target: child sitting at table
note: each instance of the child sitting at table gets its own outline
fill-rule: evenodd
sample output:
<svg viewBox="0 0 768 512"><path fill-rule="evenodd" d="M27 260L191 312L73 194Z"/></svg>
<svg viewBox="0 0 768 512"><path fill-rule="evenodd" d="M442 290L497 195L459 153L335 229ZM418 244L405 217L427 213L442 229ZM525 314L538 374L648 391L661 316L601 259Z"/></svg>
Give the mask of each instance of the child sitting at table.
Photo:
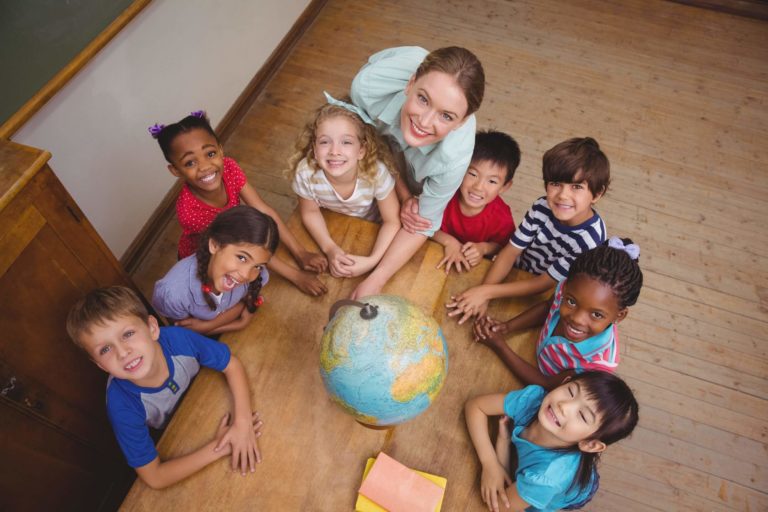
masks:
<svg viewBox="0 0 768 512"><path fill-rule="evenodd" d="M543 159L543 173L546 195L536 200L506 246L500 251L481 285L473 287L454 297L446 306L450 309L449 316L461 316L459 324L474 315L483 316L491 299L534 295L548 290L567 276L570 264L578 254L602 244L606 238L605 224L593 207L606 192L610 181L610 168L608 160L594 139L588 137L570 139L556 145L545 153ZM531 279L502 283L513 266L537 275Z"/></svg>
<svg viewBox="0 0 768 512"><path fill-rule="evenodd" d="M398 199L394 190L396 181L390 171L394 168L388 147L382 142L370 118L360 109L349 102L338 100L325 93L328 103L316 110L311 120L304 128L296 143L297 152L289 159L289 170L293 189L299 197L299 205L303 223L326 257L331 275L338 277L352 277L361 275L376 266L400 228ZM382 223L372 250L368 256L348 254L331 237L321 212L321 208L347 215Z"/></svg>
<svg viewBox="0 0 768 512"><path fill-rule="evenodd" d="M298 269L275 257L271 262L269 268L291 282L304 293L315 296L323 295L328 290L314 273L326 271L327 266L321 255L308 251L299 243L274 209L269 206L248 182L245 174L233 159L224 156L223 149L204 111L196 111L178 122L167 125L156 124L149 128L150 133L158 142L171 174L182 179L184 183L176 203L176 212L183 231L178 246L178 259L183 259L195 253L198 247L200 235L219 213L242 203L249 205L268 215L276 222L280 238L302 269Z"/></svg>
<svg viewBox="0 0 768 512"><path fill-rule="evenodd" d="M278 230L272 218L250 206L241 205L220 213L203 233L196 253L177 262L162 279L156 282L153 293L152 304L158 312L177 325L191 329L202 334L211 335L238 330L245 327L263 300L259 295L260 290L267 283L269 275L265 267L270 260L279 242Z"/></svg>
<svg viewBox="0 0 768 512"><path fill-rule="evenodd" d="M116 437L129 465L134 467L139 477L152 488L162 488L176 483L216 460L231 453L232 470L239 469L242 474L255 471L255 464L262 460L256 439L261 435L262 423L257 412L252 414L248 381L243 366L226 345L179 327L159 327L156 319L150 315L137 295L127 287L113 286L92 291L73 305L68 315L66 326L68 334L99 368L110 374L106 394L107 413ZM222 418L211 441L191 452L168 460L161 460L150 435L149 427L160 429L165 427L180 399L202 365L224 373L232 395L234 412Z"/></svg>
<svg viewBox="0 0 768 512"><path fill-rule="evenodd" d="M469 270L480 263L483 257L490 257L496 254L508 241L515 228L512 212L499 195L510 188L515 171L520 162L520 150L515 140L507 134L496 131L478 131L475 137L475 143L471 161L459 189L444 210L441 228L431 238L444 246L444 257L436 268L444 267L447 274L454 265L456 271Z"/></svg>
<svg viewBox="0 0 768 512"><path fill-rule="evenodd" d="M553 298L535 305L519 315L505 322L499 322L487 317L480 317L474 324L475 340L492 348L516 376L526 384L538 384L550 390L563 382L565 377L587 370L614 371L619 363L619 352L617 324L625 318L629 307L636 303L643 283L643 275L638 263L640 248L629 239L611 237L608 243L579 255L570 267L568 278L557 285ZM512 350L503 339L503 335L540 325L544 322L536 347L538 367L531 365Z"/></svg>
<svg viewBox="0 0 768 512"><path fill-rule="evenodd" d="M599 486L597 467L601 453L610 445L630 435L638 422L638 404L631 390L623 380L608 372L590 371L575 376L548 393L541 386L533 385L509 393L478 396L468 401L464 409L468 430L482 467L481 498L491 511L553 511L565 508L580 508L592 499ZM509 419L501 421L495 451L489 435L488 416L506 415ZM508 421L513 424L510 432Z"/></svg>

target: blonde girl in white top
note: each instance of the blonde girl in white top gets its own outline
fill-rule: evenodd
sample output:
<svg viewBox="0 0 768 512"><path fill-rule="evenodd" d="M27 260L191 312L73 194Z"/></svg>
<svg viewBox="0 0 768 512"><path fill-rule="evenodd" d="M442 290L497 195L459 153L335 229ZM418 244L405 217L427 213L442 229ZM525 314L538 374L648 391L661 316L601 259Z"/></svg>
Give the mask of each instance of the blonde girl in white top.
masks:
<svg viewBox="0 0 768 512"><path fill-rule="evenodd" d="M368 272L378 263L400 227L398 199L394 190L395 182L390 169L394 168L388 148L380 139L368 116L352 104L337 100L325 93L329 102L318 109L312 119L304 128L296 144L297 151L289 161L289 170L293 189L299 197L299 206L303 223L328 260L331 274L336 277L353 277ZM321 212L322 208L372 221L382 223L372 251L368 256L345 253L331 237Z"/></svg>

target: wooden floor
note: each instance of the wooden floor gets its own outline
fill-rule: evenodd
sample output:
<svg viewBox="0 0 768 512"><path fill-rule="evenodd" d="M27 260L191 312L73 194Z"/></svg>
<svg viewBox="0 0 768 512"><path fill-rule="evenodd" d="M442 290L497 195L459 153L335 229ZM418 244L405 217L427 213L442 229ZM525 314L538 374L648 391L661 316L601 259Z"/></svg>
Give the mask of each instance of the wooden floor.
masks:
<svg viewBox="0 0 768 512"><path fill-rule="evenodd" d="M368 54L393 45L467 46L483 61L487 77L486 97L478 115L478 127L494 127L515 136L524 155L512 188L505 196L518 220L543 190L540 165L543 151L568 137L591 135L598 140L612 162L613 182L609 193L598 205L611 233L631 237L641 245L646 287L620 329L622 360L619 373L629 381L641 403L641 422L631 439L609 449L603 460L601 491L588 510L768 510L768 256L768 231L765 220L768 195L768 23L673 3L645 1L438 1L330 0L264 93L256 101L226 145L226 152L238 160L257 189L286 217L296 203L281 172L306 114L322 102L322 90L341 95ZM152 284L174 261L178 228L174 221L134 277L144 291L151 292ZM238 54L224 57L240 66Z"/></svg>

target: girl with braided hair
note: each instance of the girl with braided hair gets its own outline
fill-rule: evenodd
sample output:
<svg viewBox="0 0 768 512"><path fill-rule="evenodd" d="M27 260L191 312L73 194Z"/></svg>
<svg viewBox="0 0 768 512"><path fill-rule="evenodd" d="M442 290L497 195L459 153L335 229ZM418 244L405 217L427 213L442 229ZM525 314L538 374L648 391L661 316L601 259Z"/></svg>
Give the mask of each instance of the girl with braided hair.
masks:
<svg viewBox="0 0 768 512"><path fill-rule="evenodd" d="M234 207L219 214L202 234L196 253L177 262L165 276L155 284L152 302L157 311L179 325L203 334L217 334L241 329L247 324L262 300L259 294L261 287L268 282L268 273L265 267L276 250L279 240L277 225L271 217L249 206L242 205Z"/></svg>
<svg viewBox="0 0 768 512"><path fill-rule="evenodd" d="M636 303L642 286L642 273L638 263L640 248L629 239L611 237L606 243L579 255L571 265L567 279L558 284L553 299L538 304L506 322L501 322L486 316L477 320L473 328L475 340L493 349L518 378L527 384L537 384L551 390L561 384L566 377L588 370L614 371L619 361L618 337L616 325L626 317L628 308ZM538 368L531 365L510 349L502 335L541 325L542 320L544 325L538 339L536 351Z"/></svg>

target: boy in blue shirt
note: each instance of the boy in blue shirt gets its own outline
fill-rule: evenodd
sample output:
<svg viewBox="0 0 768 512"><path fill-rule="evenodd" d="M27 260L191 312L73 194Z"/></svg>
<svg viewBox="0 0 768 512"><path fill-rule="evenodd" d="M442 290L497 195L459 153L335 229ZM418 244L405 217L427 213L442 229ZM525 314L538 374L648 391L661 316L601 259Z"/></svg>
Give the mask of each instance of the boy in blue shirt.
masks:
<svg viewBox="0 0 768 512"><path fill-rule="evenodd" d="M225 345L181 327L159 327L157 320L149 314L137 295L126 287L115 286L95 290L73 305L67 319L67 331L75 343L86 352L94 363L110 375L107 385L107 412L118 442L130 466L134 467L139 477L152 488L162 488L176 483L216 460L231 453L233 470L239 468L242 474L255 471L255 466L261 459L257 441L262 425L257 413L252 414L249 387L243 366ZM193 452L165 461L161 460L150 436L149 427L160 429L166 426L174 409L202 365L223 372L233 396L234 410L231 423L227 414L220 422L214 439Z"/></svg>

